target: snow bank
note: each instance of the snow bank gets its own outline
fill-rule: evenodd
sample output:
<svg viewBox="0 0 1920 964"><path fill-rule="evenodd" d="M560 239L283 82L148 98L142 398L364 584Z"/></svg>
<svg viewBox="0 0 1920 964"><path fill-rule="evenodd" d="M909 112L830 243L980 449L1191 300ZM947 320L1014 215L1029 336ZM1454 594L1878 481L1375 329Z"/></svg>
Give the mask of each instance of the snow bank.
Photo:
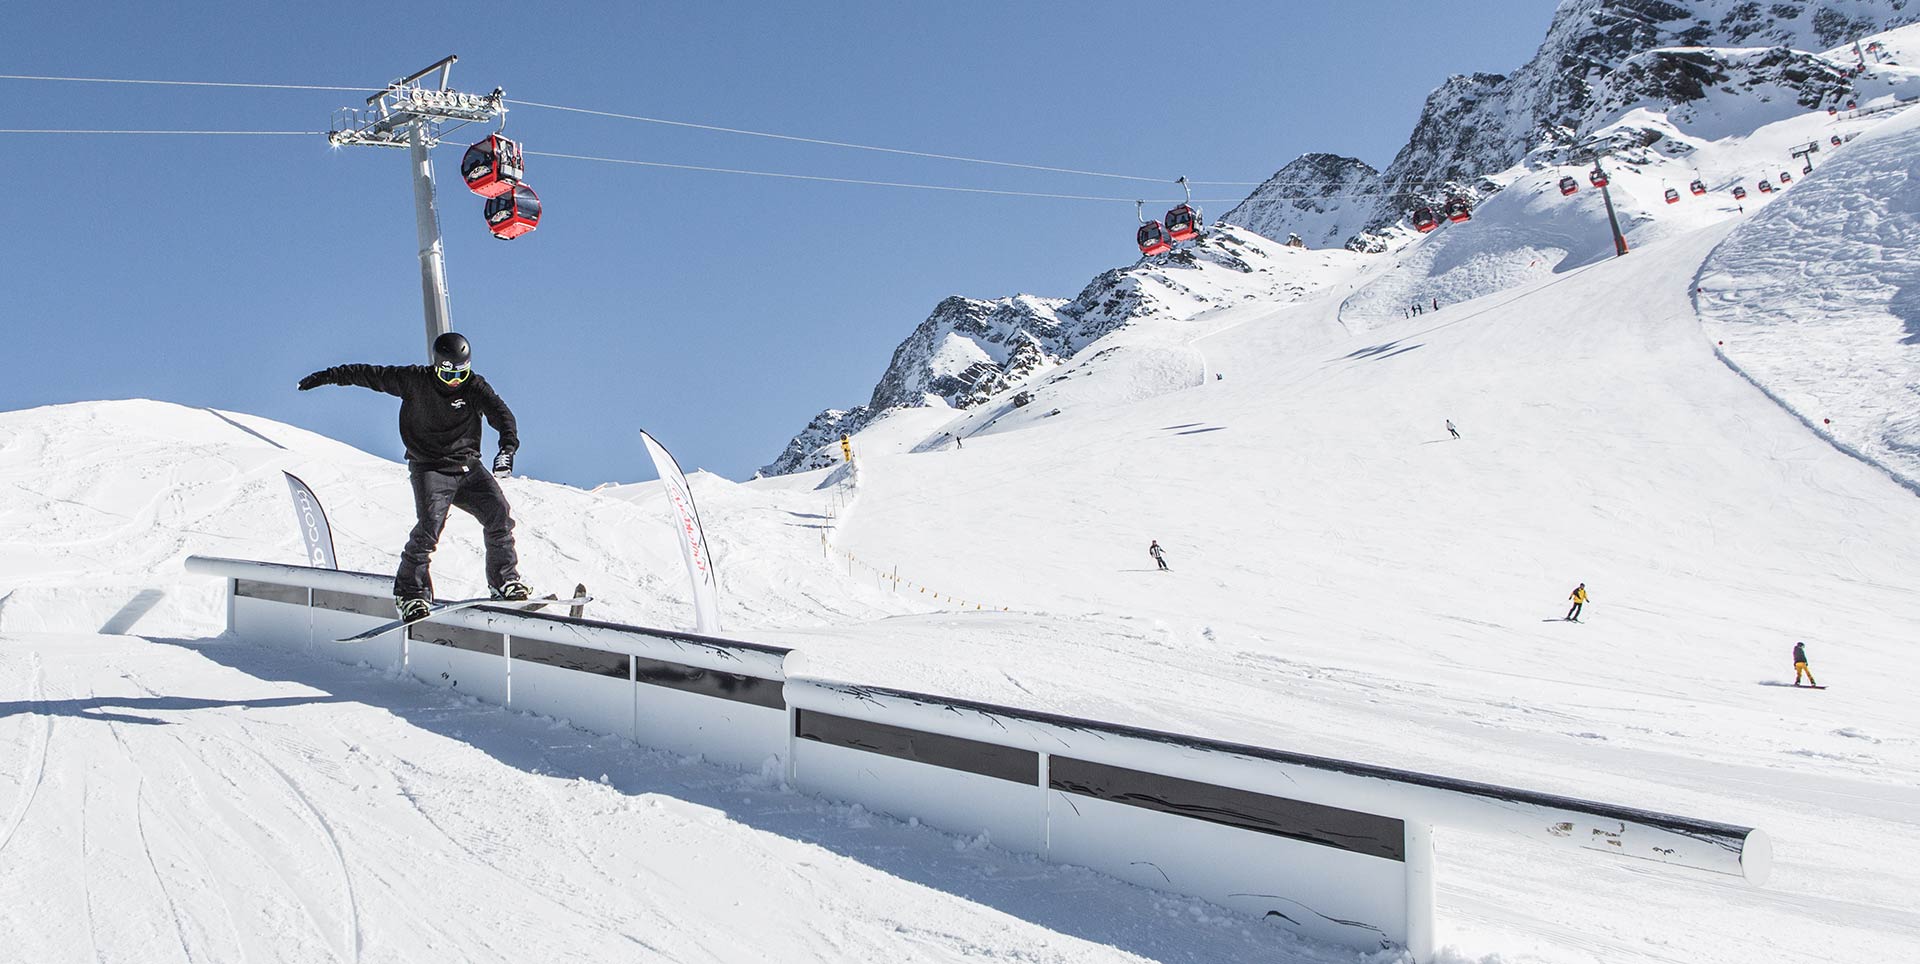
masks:
<svg viewBox="0 0 1920 964"><path fill-rule="evenodd" d="M1696 297L1701 318L1727 358L1818 430L1912 484L1920 484L1920 160L1920 111L1910 110L1851 143L1822 154L1820 166L1784 196L1727 238L1700 269Z"/></svg>

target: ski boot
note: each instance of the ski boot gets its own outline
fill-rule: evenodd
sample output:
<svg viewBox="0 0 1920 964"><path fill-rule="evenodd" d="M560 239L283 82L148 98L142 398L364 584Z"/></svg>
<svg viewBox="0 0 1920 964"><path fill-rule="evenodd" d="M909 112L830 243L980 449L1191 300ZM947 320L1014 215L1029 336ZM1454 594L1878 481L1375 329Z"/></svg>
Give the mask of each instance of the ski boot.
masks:
<svg viewBox="0 0 1920 964"><path fill-rule="evenodd" d="M492 590L492 598L507 601L522 601L532 598L532 589L524 583L516 580L507 583Z"/></svg>
<svg viewBox="0 0 1920 964"><path fill-rule="evenodd" d="M411 622L427 617L431 612L431 604L427 599L416 597L396 597L395 601L400 619Z"/></svg>

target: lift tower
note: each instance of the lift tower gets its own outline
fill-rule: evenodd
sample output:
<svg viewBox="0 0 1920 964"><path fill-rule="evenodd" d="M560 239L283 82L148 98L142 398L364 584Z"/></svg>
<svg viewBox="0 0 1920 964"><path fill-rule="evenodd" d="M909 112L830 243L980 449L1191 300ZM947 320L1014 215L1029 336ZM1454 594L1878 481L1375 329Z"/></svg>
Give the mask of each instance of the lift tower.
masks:
<svg viewBox="0 0 1920 964"><path fill-rule="evenodd" d="M490 122L505 115L504 94L498 86L487 96L463 93L449 88L450 71L458 56L450 55L428 67L397 80L367 98L365 107L337 109L327 139L334 146L360 145L409 149L411 159L428 360L432 362L431 347L434 338L452 329L443 246L435 202L435 181L429 152L448 131L473 123ZM431 76L438 73L438 87L429 86Z"/></svg>

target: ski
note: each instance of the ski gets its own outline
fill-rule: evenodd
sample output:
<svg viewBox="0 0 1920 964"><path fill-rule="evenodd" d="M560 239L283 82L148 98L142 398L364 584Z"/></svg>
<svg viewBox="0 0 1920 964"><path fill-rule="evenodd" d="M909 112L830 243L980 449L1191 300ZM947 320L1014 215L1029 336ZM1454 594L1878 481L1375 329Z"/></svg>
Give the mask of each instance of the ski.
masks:
<svg viewBox="0 0 1920 964"><path fill-rule="evenodd" d="M504 600L489 597L451 601L437 604L424 616L414 619L397 619L356 634L335 640L342 643L366 641L393 631L455 611L488 605L534 611L556 603L566 603L577 608L591 601L591 597L579 595L566 599L550 594L544 597L524 600Z"/></svg>

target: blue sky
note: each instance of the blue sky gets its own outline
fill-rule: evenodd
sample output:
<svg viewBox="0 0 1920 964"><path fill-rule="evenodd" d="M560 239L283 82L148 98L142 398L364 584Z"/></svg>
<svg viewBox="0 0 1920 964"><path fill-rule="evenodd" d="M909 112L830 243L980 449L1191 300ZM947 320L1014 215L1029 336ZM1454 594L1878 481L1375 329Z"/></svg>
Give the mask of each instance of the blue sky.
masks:
<svg viewBox="0 0 1920 964"><path fill-rule="evenodd" d="M585 3L70 4L27 0L9 5L6 73L355 86L368 90L455 52L455 87L554 104L917 150L1152 177L1258 182L1302 151L1336 151L1383 166L1403 142L1427 92L1450 73L1512 70L1538 47L1553 0L1333 3ZM744 479L820 409L863 403L897 343L947 294L1073 296L1096 272L1134 260L1132 204L1020 199L653 169L533 156L526 177L547 205L540 230L512 243L492 239L456 170L468 129L436 154L455 326L474 341L477 363L521 419L523 474L581 485L652 477L634 431L648 428L687 465ZM293 390L301 374L340 362L417 363L423 340L410 186L403 152L331 148L319 137L0 136L9 190L0 271L7 292L0 411L89 399L142 397L262 414L398 459L393 400L349 389ZM1178 187L877 154L520 107L507 126L531 150L842 177L1171 201ZM0 128L325 130L333 108L363 100L351 93L0 81ZM1202 189L1196 196L1240 197L1239 187Z"/></svg>

